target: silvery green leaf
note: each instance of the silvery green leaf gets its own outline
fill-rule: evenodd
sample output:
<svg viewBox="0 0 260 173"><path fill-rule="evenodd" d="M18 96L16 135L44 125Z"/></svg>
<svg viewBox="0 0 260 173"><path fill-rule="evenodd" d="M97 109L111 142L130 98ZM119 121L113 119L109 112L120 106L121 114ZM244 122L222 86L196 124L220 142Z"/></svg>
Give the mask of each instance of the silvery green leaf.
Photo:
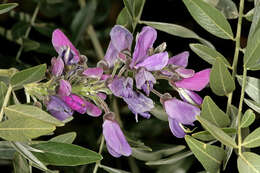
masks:
<svg viewBox="0 0 260 173"><path fill-rule="evenodd" d="M0 4L0 15L7 12L11 10L17 6L18 6L18 3L3 3L5 4Z"/></svg>
<svg viewBox="0 0 260 173"><path fill-rule="evenodd" d="M260 146L260 127L259 127L256 129L247 136L243 141L242 146L249 148L253 148L258 147Z"/></svg>
<svg viewBox="0 0 260 173"><path fill-rule="evenodd" d="M259 113L260 113L260 104L259 104L256 102L252 100L246 99L244 99L245 103L251 108L255 111Z"/></svg>
<svg viewBox="0 0 260 173"><path fill-rule="evenodd" d="M244 152L243 154L238 157L237 164L239 172L240 173L260 173L260 165L259 167L260 160L260 156L254 153L248 152Z"/></svg>
<svg viewBox="0 0 260 173"><path fill-rule="evenodd" d="M243 128L249 127L255 120L255 116L254 112L250 109L248 109L244 114L242 118L240 127Z"/></svg>

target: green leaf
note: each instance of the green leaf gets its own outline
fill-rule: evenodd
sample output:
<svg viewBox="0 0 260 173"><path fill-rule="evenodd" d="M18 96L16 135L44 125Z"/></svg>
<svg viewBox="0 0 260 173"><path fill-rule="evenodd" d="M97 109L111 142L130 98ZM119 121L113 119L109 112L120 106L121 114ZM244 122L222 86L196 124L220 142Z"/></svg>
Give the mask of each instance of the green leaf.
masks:
<svg viewBox="0 0 260 173"><path fill-rule="evenodd" d="M16 152L13 148L8 141L0 141L0 159L4 159L11 160L14 158L14 153Z"/></svg>
<svg viewBox="0 0 260 173"><path fill-rule="evenodd" d="M225 145L230 146L236 148L237 148L237 145L235 141L228 135L222 130L202 117L200 116L196 116L197 120L201 123L204 128L211 133L214 137Z"/></svg>
<svg viewBox="0 0 260 173"><path fill-rule="evenodd" d="M260 2L258 2L255 6L254 8L253 15L252 23L250 29L248 36L248 43L252 38L253 40L253 36L255 33L260 27Z"/></svg>
<svg viewBox="0 0 260 173"><path fill-rule="evenodd" d="M97 3L96 0L89 0L91 1L87 1L86 6L78 11L75 16L72 22L70 27L72 32L72 41L76 46L79 42L81 38L82 40L82 36L86 29L89 24L91 24L92 20L94 19L95 13L97 7Z"/></svg>
<svg viewBox="0 0 260 173"><path fill-rule="evenodd" d="M149 165L160 165L175 164L177 162L190 156L193 154L191 151L187 151L185 152L181 152L183 153L176 154L170 157L164 159L153 161L149 161L144 164Z"/></svg>
<svg viewBox="0 0 260 173"><path fill-rule="evenodd" d="M17 6L18 6L18 3L7 3L5 4L0 4L0 14L6 13L7 12L11 10Z"/></svg>
<svg viewBox="0 0 260 173"><path fill-rule="evenodd" d="M123 2L127 10L128 14L132 17L134 17L135 13L134 15L134 0L123 0Z"/></svg>
<svg viewBox="0 0 260 173"><path fill-rule="evenodd" d="M222 13L215 8L201 0L183 0L184 3L190 13L199 25L212 34L218 37L225 39L234 39L233 36L232 30L230 25Z"/></svg>
<svg viewBox="0 0 260 173"><path fill-rule="evenodd" d="M186 135L185 138L186 141L189 147L195 156L200 162L207 171L211 173L217 173L221 164L225 154L223 149L218 147L203 143L195 139L190 136Z"/></svg>
<svg viewBox="0 0 260 173"><path fill-rule="evenodd" d="M139 21L141 17L143 10L143 8L145 4L146 0L134 0L134 7L135 17L137 21Z"/></svg>
<svg viewBox="0 0 260 173"><path fill-rule="evenodd" d="M10 120L14 120L18 118L21 118L36 119L41 121L47 123L57 126L62 126L65 124L51 115L39 108L35 106L20 104L17 105L12 105L5 108L4 111L9 119Z"/></svg>
<svg viewBox="0 0 260 173"><path fill-rule="evenodd" d="M29 38L25 38L24 40L23 38L23 47L25 52L28 52L34 50L38 50L36 49L40 48L40 43L36 41L28 39Z"/></svg>
<svg viewBox="0 0 260 173"><path fill-rule="evenodd" d="M211 43L197 35L196 33L189 29L179 25L166 23L157 22L143 21L138 22L141 24L145 24L155 28L156 29L167 33L172 35L184 38L190 38L199 40L199 41L205 45L210 47L214 49L214 47Z"/></svg>
<svg viewBox="0 0 260 173"><path fill-rule="evenodd" d="M228 62L224 56L217 51L216 50L204 45L200 44L191 44L189 45L192 50L199 56L204 60L210 64L212 64L212 66L215 62L217 57L221 58L222 62L229 68L231 68L231 66L229 62Z"/></svg>
<svg viewBox="0 0 260 173"><path fill-rule="evenodd" d="M237 162L239 173L260 173L260 165L259 167L260 160L260 156L254 153L249 152L246 152L242 153L239 157Z"/></svg>
<svg viewBox="0 0 260 173"><path fill-rule="evenodd" d="M242 144L242 146L249 148L254 148L260 146L260 127L259 127L256 129L247 136L244 140Z"/></svg>
<svg viewBox="0 0 260 173"><path fill-rule="evenodd" d="M260 56L259 58L260 50L260 26L257 31L253 34L251 39L249 39L247 45L246 50L244 56L244 65L248 68L246 69L253 70L259 70L260 68Z"/></svg>
<svg viewBox="0 0 260 173"><path fill-rule="evenodd" d="M129 172L122 170L117 169L102 165L99 165L99 167L110 173L129 173Z"/></svg>
<svg viewBox="0 0 260 173"><path fill-rule="evenodd" d="M131 148L135 148L147 151L152 151L152 149L144 144L143 142L137 139L133 139L127 136L126 137L128 142L131 147Z"/></svg>
<svg viewBox="0 0 260 173"><path fill-rule="evenodd" d="M217 57L217 58L212 68L210 75L210 86L213 92L217 95L222 96L226 95L231 92L235 90L235 83L230 73L226 67L225 66L221 59Z"/></svg>
<svg viewBox="0 0 260 173"><path fill-rule="evenodd" d="M2 106L6 93L8 89L5 83L1 81L0 82L0 108L2 108Z"/></svg>
<svg viewBox="0 0 260 173"><path fill-rule="evenodd" d="M260 113L260 104L259 104L256 102L252 100L244 99L245 103L251 108L255 111L259 113Z"/></svg>
<svg viewBox="0 0 260 173"><path fill-rule="evenodd" d="M26 84L31 83L42 80L45 75L46 69L46 64L41 64L43 65L40 65L23 70L14 74L11 78L11 84L13 88L20 88L24 85Z"/></svg>
<svg viewBox="0 0 260 173"><path fill-rule="evenodd" d="M129 15L126 8L123 8L119 14L117 18L116 23L119 25L121 25L130 30L131 30L133 29L131 23L132 25L132 21L133 19Z"/></svg>
<svg viewBox="0 0 260 173"><path fill-rule="evenodd" d="M64 143L50 142L44 142L46 143L41 143L33 145L32 146L32 147L43 151L43 153L37 152L33 152L33 153L38 159L47 164L59 166L71 166L82 165L86 164L93 163L102 159L102 156L95 152L79 146L71 144Z"/></svg>
<svg viewBox="0 0 260 173"><path fill-rule="evenodd" d="M11 31L13 39L16 40L16 39L24 37L25 34L27 29L30 25L29 23L22 21L15 23L12 27Z"/></svg>
<svg viewBox="0 0 260 173"><path fill-rule="evenodd" d="M11 141L26 141L30 139L34 138L51 133L52 132L55 130L55 126L35 119L23 118L15 118L17 119L7 120L5 121L0 123L0 137L6 140Z"/></svg>
<svg viewBox="0 0 260 173"><path fill-rule="evenodd" d="M15 153L14 157L13 162L14 173L31 173L30 167L28 162L23 156L18 153Z"/></svg>
<svg viewBox="0 0 260 173"><path fill-rule="evenodd" d="M192 136L193 137L200 140L205 141L211 141L216 139L215 137L211 135L208 131L199 131L201 132L193 133ZM220 130L222 130L227 134L230 136L234 135L235 133L236 135L236 129L234 128L223 128Z"/></svg>
<svg viewBox="0 0 260 173"><path fill-rule="evenodd" d="M254 112L250 109L248 109L245 113L243 117L242 118L240 127L243 128L249 127L255 120L255 116Z"/></svg>
<svg viewBox="0 0 260 173"><path fill-rule="evenodd" d="M70 133L66 133L55 137L49 140L50 141L54 142L67 143L69 144L73 143L74 139L75 141L76 136L76 132L68 132Z"/></svg>
<svg viewBox="0 0 260 173"><path fill-rule="evenodd" d="M249 21L252 22L254 13L254 8L252 9L246 13L244 17Z"/></svg>
<svg viewBox="0 0 260 173"><path fill-rule="evenodd" d="M245 91L251 98L259 104L260 104L260 79L259 79L252 77L247 76L246 82ZM240 75L238 75L236 76L238 81L241 87L242 83L242 76Z"/></svg>
<svg viewBox="0 0 260 173"><path fill-rule="evenodd" d="M185 149L186 147L182 145L178 145L178 146L171 147L162 149L157 151L154 151L150 152L146 151L136 148L132 148L132 156L139 160L146 161L155 161L164 157L166 157L170 155L172 155L181 151Z"/></svg>
<svg viewBox="0 0 260 173"><path fill-rule="evenodd" d="M224 113L214 102L209 96L206 96L203 101L202 106L201 117L202 117L210 122L216 126L221 127L225 127L229 125L230 124L230 120L227 114Z"/></svg>
<svg viewBox="0 0 260 173"><path fill-rule="evenodd" d="M150 112L157 118L163 121L168 121L168 116L164 109L163 108L163 107L157 104L154 105L156 106L152 109L151 110Z"/></svg>

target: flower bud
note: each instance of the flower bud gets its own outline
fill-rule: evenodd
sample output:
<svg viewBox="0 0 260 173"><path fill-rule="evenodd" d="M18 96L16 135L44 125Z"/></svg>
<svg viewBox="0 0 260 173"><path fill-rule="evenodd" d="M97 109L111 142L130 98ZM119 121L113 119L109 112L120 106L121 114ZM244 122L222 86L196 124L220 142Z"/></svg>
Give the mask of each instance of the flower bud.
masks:
<svg viewBox="0 0 260 173"><path fill-rule="evenodd" d="M59 91L58 89L58 94L61 96L69 96L71 92L71 86L69 82L65 80L61 79L60 82Z"/></svg>
<svg viewBox="0 0 260 173"><path fill-rule="evenodd" d="M51 70L52 74L53 75L57 77L61 75L63 73L64 67L64 63L62 59L60 57L58 58L53 57L51 61L52 66Z"/></svg>

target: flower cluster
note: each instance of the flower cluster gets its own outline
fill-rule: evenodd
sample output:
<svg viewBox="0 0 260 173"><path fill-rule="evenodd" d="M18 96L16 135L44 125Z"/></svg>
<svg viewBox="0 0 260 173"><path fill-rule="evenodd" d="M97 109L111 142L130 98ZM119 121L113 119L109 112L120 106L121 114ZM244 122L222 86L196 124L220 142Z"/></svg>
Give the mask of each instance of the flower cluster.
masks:
<svg viewBox="0 0 260 173"><path fill-rule="evenodd" d="M97 63L97 67L88 67L86 57L81 55L61 30L57 29L53 32L52 43L59 56L51 59L50 80L43 84L47 89L42 95L38 93L35 96L43 99L47 109L53 116L62 121L66 120L72 116L75 111L81 114L87 114L94 117L99 117L104 110L103 123L103 133L109 153L114 157L127 156L131 155L132 151L113 113L105 101L107 96L111 94L124 100L130 110L135 116L136 122L138 122L138 115L148 119L151 117L150 111L154 108L155 103L149 96L153 93L160 97L160 100L168 116L169 125L172 132L176 137L181 138L189 131L184 125L194 125L195 116L200 114L200 106L203 99L194 91L200 91L208 84L209 80L210 69L206 69L196 73L191 69L187 69L189 53L186 51L170 58L166 50L166 43L162 43L158 47L154 48L154 44L157 38L157 33L155 29L148 26L144 27L137 35L134 46L132 45L134 41L133 36L127 29L119 25L115 25L112 29L110 33L111 40L107 49L104 59ZM167 80L171 87L179 93L181 100L172 96L168 93L161 94L153 88L159 79ZM43 87L39 85L35 87Z"/></svg>

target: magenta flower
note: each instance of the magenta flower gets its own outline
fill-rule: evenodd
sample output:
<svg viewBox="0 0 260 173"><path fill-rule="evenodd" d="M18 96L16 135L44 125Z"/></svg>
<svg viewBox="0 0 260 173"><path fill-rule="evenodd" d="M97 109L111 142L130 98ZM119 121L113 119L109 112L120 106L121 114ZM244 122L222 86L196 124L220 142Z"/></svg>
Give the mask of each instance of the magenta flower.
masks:
<svg viewBox="0 0 260 173"><path fill-rule="evenodd" d="M96 68L87 68L82 74L89 78L93 78L100 79L103 74L103 69L98 67L94 67Z"/></svg>
<svg viewBox="0 0 260 173"><path fill-rule="evenodd" d="M50 96L50 99L48 103L47 104L47 110L56 118L62 121L68 118L73 115L73 110L64 103L59 97L55 96Z"/></svg>
<svg viewBox="0 0 260 173"><path fill-rule="evenodd" d="M59 83L60 83L58 93L59 96L69 96L71 93L71 86L69 82L65 80L61 79Z"/></svg>
<svg viewBox="0 0 260 173"><path fill-rule="evenodd" d="M53 57L51 60L51 65L52 63L51 69L52 75L56 76L57 77L61 76L63 72L64 68L64 63L62 59L60 57L58 58Z"/></svg>
<svg viewBox="0 0 260 173"><path fill-rule="evenodd" d="M110 33L110 36L111 40L108 47L106 52L105 57L104 57L109 66L109 67L113 67L115 63L121 52L126 50L130 51L131 49L132 42L133 38L132 34L125 28L124 27L119 25L115 25L112 29Z"/></svg>
<svg viewBox="0 0 260 173"><path fill-rule="evenodd" d="M182 124L187 125L195 125L192 123L196 120L195 116L200 114L200 109L197 107L188 103L181 101L175 98L171 98L173 99L166 100L164 103L164 106L165 110L168 115L168 119L170 128L173 134L174 135L179 138L181 138L185 136L185 132L184 131L181 127Z"/></svg>
<svg viewBox="0 0 260 173"><path fill-rule="evenodd" d="M105 119L103 125L103 133L106 143L108 151L111 155L118 158L119 157L123 155L125 156L129 156L132 154L132 150L125 137L120 127L117 122L113 120Z"/></svg>
<svg viewBox="0 0 260 173"><path fill-rule="evenodd" d="M59 55L59 57L62 57L66 65L69 65L78 63L80 59L80 55L78 51L70 41L60 29L55 29L52 35L52 43L56 51Z"/></svg>

